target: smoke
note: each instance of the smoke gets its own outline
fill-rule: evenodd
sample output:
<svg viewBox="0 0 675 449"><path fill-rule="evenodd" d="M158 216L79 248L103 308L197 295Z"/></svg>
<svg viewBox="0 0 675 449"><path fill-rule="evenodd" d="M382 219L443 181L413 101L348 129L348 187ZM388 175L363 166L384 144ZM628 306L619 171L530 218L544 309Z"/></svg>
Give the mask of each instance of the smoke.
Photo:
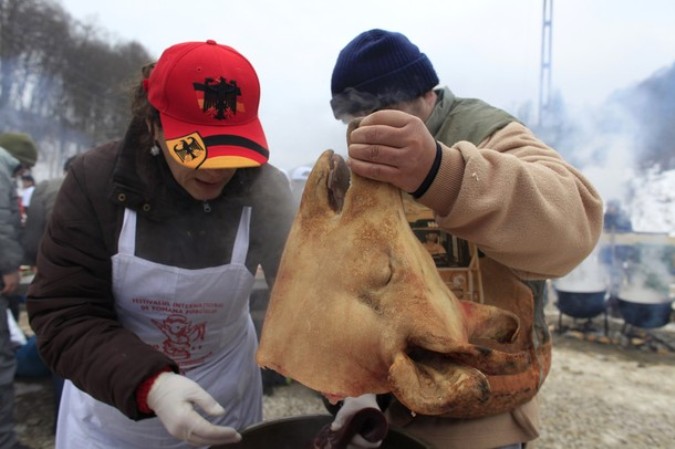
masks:
<svg viewBox="0 0 675 449"><path fill-rule="evenodd" d="M672 125L675 119L675 65L669 69L659 71L642 82L614 93L601 106L571 109L562 104L556 105L556 123L553 128L553 146L561 152L567 160L582 171L598 190L605 203L615 199L629 213L635 232L675 233L675 195L673 187L675 169L672 165L675 158L675 129Z"/></svg>
<svg viewBox="0 0 675 449"><path fill-rule="evenodd" d="M600 263L599 251L597 247L586 259L567 275L552 282L557 290L569 292L598 292L607 290L609 283L609 274L606 266Z"/></svg>
<svg viewBox="0 0 675 449"><path fill-rule="evenodd" d="M572 112L575 122L566 136L564 146L561 151L594 185L605 202L614 199L618 200L622 203L626 203L630 197L630 182L637 174L636 163L640 156L639 135L638 127L634 120L619 107L615 105L607 105L596 111L585 110Z"/></svg>
<svg viewBox="0 0 675 449"><path fill-rule="evenodd" d="M675 248L664 245L653 244L636 246L636 252L634 256L627 259L622 266L623 278L619 290L618 297L636 302L644 302L648 303L670 301L670 285L672 278L669 266L668 260L675 256Z"/></svg>
<svg viewBox="0 0 675 449"><path fill-rule="evenodd" d="M385 90L376 94L357 90L349 86L342 92L333 96L330 102L335 118L347 123L356 117L367 115L372 112L397 104L407 102L416 98L416 95L410 91L406 91L398 89Z"/></svg>
<svg viewBox="0 0 675 449"><path fill-rule="evenodd" d="M558 291L573 292L597 292L609 290L612 294L629 301L647 303L667 302L672 301L671 289L672 275L670 267L675 257L675 248L656 242L652 244L633 245L628 252L624 246L620 252L607 244L598 247L569 274L553 281L554 286Z"/></svg>

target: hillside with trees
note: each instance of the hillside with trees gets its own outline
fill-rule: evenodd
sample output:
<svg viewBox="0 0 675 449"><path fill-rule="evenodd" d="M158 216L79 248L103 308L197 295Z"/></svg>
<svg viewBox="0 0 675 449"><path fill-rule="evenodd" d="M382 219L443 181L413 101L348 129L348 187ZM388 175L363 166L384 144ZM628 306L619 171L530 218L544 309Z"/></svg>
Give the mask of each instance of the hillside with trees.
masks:
<svg viewBox="0 0 675 449"><path fill-rule="evenodd" d="M58 3L50 0L0 0L0 117L0 131L20 131L30 133L41 148L40 162L51 177L59 175L63 161L71 155L85 150L94 145L120 136L128 124L131 85L140 77L140 67L153 59L139 42L110 42L94 27L74 20Z"/></svg>
<svg viewBox="0 0 675 449"><path fill-rule="evenodd" d="M617 92L611 97L611 102L622 107L637 124L639 133L643 139L640 143L643 147L640 152L643 157L642 168L648 168L657 165L663 170L675 169L675 62L670 67L662 69L633 87Z"/></svg>

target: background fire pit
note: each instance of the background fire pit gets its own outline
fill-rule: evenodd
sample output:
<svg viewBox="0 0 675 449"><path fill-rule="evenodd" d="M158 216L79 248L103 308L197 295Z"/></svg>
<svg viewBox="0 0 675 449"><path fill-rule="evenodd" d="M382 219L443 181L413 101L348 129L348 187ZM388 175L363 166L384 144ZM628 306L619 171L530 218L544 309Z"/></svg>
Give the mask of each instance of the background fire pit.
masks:
<svg viewBox="0 0 675 449"><path fill-rule="evenodd" d="M653 348L658 350L659 346L664 346L671 351L675 351L675 346L660 338L651 330L663 327L670 323L672 311L673 298L665 292L656 290L630 288L618 293L617 308L624 321L622 332L629 342L643 342Z"/></svg>

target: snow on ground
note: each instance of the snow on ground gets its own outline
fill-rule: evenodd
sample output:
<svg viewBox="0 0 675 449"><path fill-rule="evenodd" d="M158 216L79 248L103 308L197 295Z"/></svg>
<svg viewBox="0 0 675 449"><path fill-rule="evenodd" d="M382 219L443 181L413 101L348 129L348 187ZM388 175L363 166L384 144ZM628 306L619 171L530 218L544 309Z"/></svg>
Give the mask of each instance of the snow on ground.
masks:
<svg viewBox="0 0 675 449"><path fill-rule="evenodd" d="M667 233L675 236L675 169L658 173L649 173L643 178L634 179L631 184L634 195L628 207L635 231L644 232Z"/></svg>

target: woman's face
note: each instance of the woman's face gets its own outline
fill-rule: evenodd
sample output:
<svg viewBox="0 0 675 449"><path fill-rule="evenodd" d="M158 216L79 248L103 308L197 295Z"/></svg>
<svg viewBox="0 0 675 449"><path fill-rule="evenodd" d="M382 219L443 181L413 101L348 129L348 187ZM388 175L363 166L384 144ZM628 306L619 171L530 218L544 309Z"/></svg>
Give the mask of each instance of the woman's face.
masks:
<svg viewBox="0 0 675 449"><path fill-rule="evenodd" d="M219 196L227 184L235 174L236 169L194 169L182 166L170 155L164 139L164 135L162 130L155 127L154 136L161 146L163 155L166 160L174 179L195 199L204 201L213 199Z"/></svg>

